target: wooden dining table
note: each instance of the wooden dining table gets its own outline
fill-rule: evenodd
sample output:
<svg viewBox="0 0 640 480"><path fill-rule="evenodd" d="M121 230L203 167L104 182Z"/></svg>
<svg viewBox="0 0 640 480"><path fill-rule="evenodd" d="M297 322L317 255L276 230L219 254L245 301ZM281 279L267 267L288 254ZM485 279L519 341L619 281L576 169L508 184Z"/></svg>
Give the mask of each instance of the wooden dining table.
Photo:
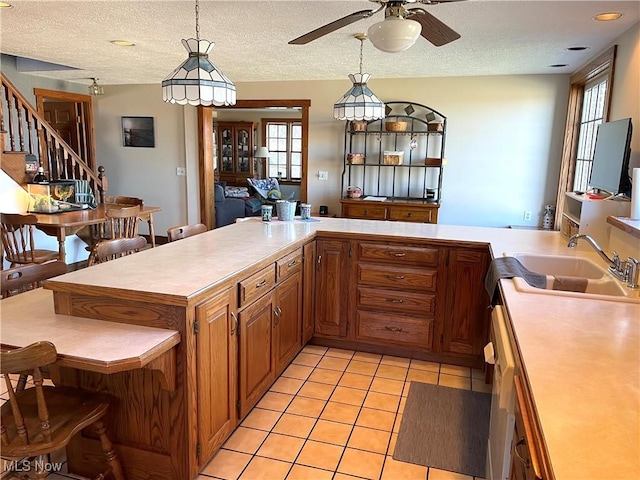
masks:
<svg viewBox="0 0 640 480"><path fill-rule="evenodd" d="M56 236L58 241L59 260L64 261L66 257L65 244L65 240L67 236L73 235L86 226L103 224L107 220L105 212L107 206L112 207L115 205L99 204L95 210L88 209L63 212L58 212L49 214L43 213L34 213L38 220L36 227L47 235ZM153 224L153 214L161 211L161 207L144 205L139 214L139 218L148 223L151 242L151 246L155 248L155 234Z"/></svg>

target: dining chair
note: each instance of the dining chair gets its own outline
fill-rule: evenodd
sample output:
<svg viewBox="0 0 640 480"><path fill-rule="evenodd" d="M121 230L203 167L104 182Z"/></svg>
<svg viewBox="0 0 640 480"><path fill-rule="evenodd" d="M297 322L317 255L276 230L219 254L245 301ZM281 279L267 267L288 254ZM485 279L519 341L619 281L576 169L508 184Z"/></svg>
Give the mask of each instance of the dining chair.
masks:
<svg viewBox="0 0 640 480"><path fill-rule="evenodd" d="M73 388L49 386L44 386L42 369L53 365L57 360L57 350L51 342L41 341L19 349L0 351L0 372L4 375L9 401L2 404L1 411L2 427L1 431L2 457L9 458L39 457L34 464L37 479L44 479L47 475L47 455L67 446L73 436L85 428L93 425L98 436L108 465L107 470L95 478L103 478L111 473L116 480L125 480L125 476L119 459L107 434L103 419L107 413L111 400L110 396L81 391ZM28 371L33 375L33 387L17 391L10 378L9 373Z"/></svg>
<svg viewBox="0 0 640 480"><path fill-rule="evenodd" d="M139 251L147 246L147 242L145 238L141 236L137 236L132 238L119 238L101 241L94 245L87 261L87 267L91 266L95 264L102 263L134 253Z"/></svg>
<svg viewBox="0 0 640 480"><path fill-rule="evenodd" d="M144 203L143 199L137 197L123 196L106 196L104 204L110 204L129 205L129 206L133 205L137 205L142 207Z"/></svg>
<svg viewBox="0 0 640 480"><path fill-rule="evenodd" d="M182 239L202 233L206 232L207 228L205 224L200 223L196 224L187 225L172 227L167 230L167 234L168 242L170 242Z"/></svg>
<svg viewBox="0 0 640 480"><path fill-rule="evenodd" d="M24 264L0 271L0 289L2 298L6 298L33 288L39 287L44 280L66 273L67 273L67 263L57 260L45 263L39 264Z"/></svg>
<svg viewBox="0 0 640 480"><path fill-rule="evenodd" d="M104 204L108 205L112 204L121 205L136 205L140 206L142 212L144 204L144 200L138 197L124 196L106 196ZM140 216L140 220L147 222L149 230L149 235L152 247L155 247L155 235L153 217L153 213L144 213Z"/></svg>
<svg viewBox="0 0 640 480"><path fill-rule="evenodd" d="M42 263L58 259L60 254L56 251L35 248L34 232L37 221L37 216L30 214L20 214L2 213L0 220L0 230L5 257L12 267L19 264Z"/></svg>
<svg viewBox="0 0 640 480"><path fill-rule="evenodd" d="M138 230L140 206L136 205L132 206L121 206L109 205L105 210L105 216L107 219L107 227L109 230L109 235L110 239L123 238L132 238L138 236Z"/></svg>

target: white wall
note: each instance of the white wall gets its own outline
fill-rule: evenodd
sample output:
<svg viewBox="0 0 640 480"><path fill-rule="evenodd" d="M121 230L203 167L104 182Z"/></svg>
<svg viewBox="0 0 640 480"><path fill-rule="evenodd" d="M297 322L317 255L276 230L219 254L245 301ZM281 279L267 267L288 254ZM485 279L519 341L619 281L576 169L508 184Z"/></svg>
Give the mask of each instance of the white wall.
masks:
<svg viewBox="0 0 640 480"><path fill-rule="evenodd" d="M631 117L634 131L632 138L632 154L629 168L640 167L640 23L637 23L613 43L618 45L613 85L613 97L611 102L609 119L612 121Z"/></svg>
<svg viewBox="0 0 640 480"><path fill-rule="evenodd" d="M515 76L380 80L369 85L383 101L406 100L425 104L448 116L446 155L449 161L444 174L440 223L500 226L514 224L539 224L544 204L554 201L568 91L568 77L564 75ZM158 233L187 219L186 178L175 176L175 168L196 160L187 156L184 146L196 143L195 132L184 132L184 112L194 112L194 108L163 104L159 85L106 87L106 94L98 99L96 110L97 151L98 163L106 167L110 182L109 193L144 197L146 203L163 206L163 211L155 216ZM344 122L335 121L332 116L333 103L350 85L345 81L263 82L237 84L238 97L244 99L310 98L308 201L315 206L327 204L332 212L339 212L344 146ZM154 116L156 121L156 149L122 147L120 119L123 115ZM329 181L321 181L316 177L319 170L329 171ZM531 222L522 221L525 209L534 212Z"/></svg>

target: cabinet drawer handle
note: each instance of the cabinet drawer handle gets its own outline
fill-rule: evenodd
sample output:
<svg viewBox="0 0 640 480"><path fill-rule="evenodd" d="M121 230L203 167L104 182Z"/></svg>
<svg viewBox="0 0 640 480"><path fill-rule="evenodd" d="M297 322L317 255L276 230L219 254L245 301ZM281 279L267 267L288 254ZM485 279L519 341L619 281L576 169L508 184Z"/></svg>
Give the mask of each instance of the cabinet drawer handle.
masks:
<svg viewBox="0 0 640 480"><path fill-rule="evenodd" d="M404 330L400 327L397 327L385 326L385 329L389 331L396 332L401 332Z"/></svg>
<svg viewBox="0 0 640 480"><path fill-rule="evenodd" d="M529 460L522 457L520 453L519 452L518 447L521 445L526 445L525 440L525 438L521 438L515 445L514 448L514 452L517 457L523 464L526 468L529 468Z"/></svg>
<svg viewBox="0 0 640 480"><path fill-rule="evenodd" d="M410 212L408 212L407 215L407 217L411 217L412 213Z"/></svg>
<svg viewBox="0 0 640 480"><path fill-rule="evenodd" d="M234 335L238 332L238 328L239 322L238 324L238 319L234 312L231 312L230 314L234 321L234 324L230 332L231 337L232 336Z"/></svg>
<svg viewBox="0 0 640 480"><path fill-rule="evenodd" d="M393 252L389 254L395 257L405 257L406 255L406 253L402 252Z"/></svg>
<svg viewBox="0 0 640 480"><path fill-rule="evenodd" d="M257 283L256 282L255 288L259 288L265 286L267 284L267 280L265 279L263 279L263 280Z"/></svg>
<svg viewBox="0 0 640 480"><path fill-rule="evenodd" d="M399 299L387 298L386 301L390 303L400 304L404 303L404 301L403 299Z"/></svg>
<svg viewBox="0 0 640 480"><path fill-rule="evenodd" d="M368 210L365 210L364 213L364 215L368 215Z"/></svg>
<svg viewBox="0 0 640 480"><path fill-rule="evenodd" d="M287 265L287 267L291 267L297 264L297 260L293 259L295 260L290 261Z"/></svg>
<svg viewBox="0 0 640 480"><path fill-rule="evenodd" d="M395 276L391 275L387 275L388 279L393 280L404 280L405 278L405 276L401 275Z"/></svg>
<svg viewBox="0 0 640 480"><path fill-rule="evenodd" d="M274 323L274 327L279 324L282 311L281 310L279 306L276 306L274 309L274 314L275 318Z"/></svg>

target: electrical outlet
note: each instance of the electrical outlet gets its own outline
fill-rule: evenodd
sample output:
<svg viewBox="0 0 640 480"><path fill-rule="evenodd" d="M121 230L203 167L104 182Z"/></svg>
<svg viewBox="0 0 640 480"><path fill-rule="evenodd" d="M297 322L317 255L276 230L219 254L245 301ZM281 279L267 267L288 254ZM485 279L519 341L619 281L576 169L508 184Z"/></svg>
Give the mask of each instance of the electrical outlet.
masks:
<svg viewBox="0 0 640 480"><path fill-rule="evenodd" d="M321 180L325 181L328 180L328 172L326 171L319 171L318 174L318 179Z"/></svg>
<svg viewBox="0 0 640 480"><path fill-rule="evenodd" d="M532 215L531 211L524 211L523 218L524 221L530 221L532 217Z"/></svg>
<svg viewBox="0 0 640 480"><path fill-rule="evenodd" d="M177 167L176 170L176 175L181 176L185 176L186 174L186 168L184 167Z"/></svg>

